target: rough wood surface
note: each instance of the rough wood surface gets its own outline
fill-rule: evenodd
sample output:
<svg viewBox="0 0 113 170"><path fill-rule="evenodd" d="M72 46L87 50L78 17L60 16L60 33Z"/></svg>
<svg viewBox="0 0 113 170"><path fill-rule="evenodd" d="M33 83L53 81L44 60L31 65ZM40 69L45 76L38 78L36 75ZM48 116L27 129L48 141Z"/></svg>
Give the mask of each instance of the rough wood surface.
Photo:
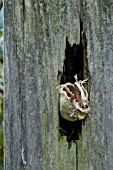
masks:
<svg viewBox="0 0 113 170"><path fill-rule="evenodd" d="M68 168L71 170L109 170L113 169L113 96L113 16L112 12L113 8L113 1L97 0L84 0L80 2L79 0L51 0L53 1L45 0L41 1L27 0L4 0L4 59L5 81L5 98L4 102L5 112L5 170L37 170L67 170ZM82 126L82 131L81 138L69 148L65 137L62 137L59 141L58 103L58 93L56 89L59 83L58 78L58 72L62 72L63 68L63 62L65 57L66 37L68 37L69 42L72 46L73 43L78 44L80 43L80 18L83 23L83 28L86 34L87 42L87 53L88 63L91 79L90 101L92 110L90 115L85 121L85 125Z"/></svg>

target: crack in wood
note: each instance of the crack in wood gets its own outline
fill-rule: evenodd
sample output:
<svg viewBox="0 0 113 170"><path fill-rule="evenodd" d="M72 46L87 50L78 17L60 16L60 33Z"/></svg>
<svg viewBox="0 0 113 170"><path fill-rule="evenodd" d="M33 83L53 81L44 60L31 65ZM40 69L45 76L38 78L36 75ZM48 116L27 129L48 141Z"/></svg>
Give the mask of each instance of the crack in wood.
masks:
<svg viewBox="0 0 113 170"><path fill-rule="evenodd" d="M60 84L63 84L69 82L74 83L74 75L78 74L79 79L84 79L84 76L86 79L86 76L89 77L89 73L87 57L87 41L85 33L83 30L83 24L81 20L80 21L80 43L79 45L73 44L73 46L70 45L68 41L68 38L66 38L66 42L65 57L63 69L63 71L62 76L60 73L61 78L60 80ZM67 136L67 141L69 145L69 149L71 146L70 142L77 142L75 141L80 139L79 138L82 132L82 125L84 121L79 120L74 122L71 122L66 120L62 118L60 111L59 112L59 131L61 135ZM88 88L87 86L86 88Z"/></svg>

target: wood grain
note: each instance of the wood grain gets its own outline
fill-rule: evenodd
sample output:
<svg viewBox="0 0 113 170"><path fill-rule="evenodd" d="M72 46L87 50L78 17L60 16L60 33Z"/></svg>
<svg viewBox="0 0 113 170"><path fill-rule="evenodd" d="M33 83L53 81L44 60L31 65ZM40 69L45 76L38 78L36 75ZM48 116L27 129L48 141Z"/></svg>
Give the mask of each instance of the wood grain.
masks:
<svg viewBox="0 0 113 170"><path fill-rule="evenodd" d="M5 86L4 113L5 111L5 149L4 153L5 161L5 170L37 170L84 170L109 170L113 169L113 163L112 165L113 155L113 93L113 16L112 12L113 2L109 1L91 0L77 1L79 0L56 0L58 1L40 0L36 1L32 0L4 0L4 54ZM59 104L58 92L55 88L60 84L57 78L59 73L63 71L63 63L65 58L66 38L67 37L71 45L80 43L80 18L83 23L83 28L86 34L87 42L87 55L89 70L91 78L90 103L92 111L90 116L88 116L82 128L82 133L80 139L69 148L65 135L59 139L59 119L58 115L59 109Z"/></svg>

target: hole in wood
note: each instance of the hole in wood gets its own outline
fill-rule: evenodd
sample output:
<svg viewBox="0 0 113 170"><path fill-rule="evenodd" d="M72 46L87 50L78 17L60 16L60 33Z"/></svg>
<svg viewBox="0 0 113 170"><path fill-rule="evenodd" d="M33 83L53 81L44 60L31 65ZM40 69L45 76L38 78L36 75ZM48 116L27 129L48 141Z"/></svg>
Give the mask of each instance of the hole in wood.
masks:
<svg viewBox="0 0 113 170"><path fill-rule="evenodd" d="M67 38L66 39L66 43L65 58L64 62L63 71L62 76L61 74L60 84L64 84L68 82L74 84L75 81L74 76L77 74L79 80L83 80L85 78L89 77L89 73L87 57L87 42L85 34L86 33L82 31L83 30L83 26L81 21L81 34L80 37L81 37L79 45L73 44L73 46L70 46L70 45ZM69 121L63 118L61 115L60 110L59 112L59 131L61 135L63 135L67 136L67 140L69 144L69 147L71 146L70 143L73 141L79 140L79 138L82 132L82 125L84 121L79 120L75 121ZM88 90L89 83L88 86L86 87ZM68 94L68 98L70 95L71 94Z"/></svg>

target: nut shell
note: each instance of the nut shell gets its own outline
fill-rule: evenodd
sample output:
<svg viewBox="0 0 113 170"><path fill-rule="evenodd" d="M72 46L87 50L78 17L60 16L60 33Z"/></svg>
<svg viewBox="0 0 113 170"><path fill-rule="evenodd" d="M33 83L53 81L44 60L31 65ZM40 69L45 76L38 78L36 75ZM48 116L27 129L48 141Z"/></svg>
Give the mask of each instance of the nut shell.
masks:
<svg viewBox="0 0 113 170"><path fill-rule="evenodd" d="M88 95L87 91L84 87L83 84L86 83L86 80L80 81L78 81L77 76L76 74L75 79L76 80L75 84L67 83L58 86L60 95L60 111L63 118L69 121L74 121L84 119L86 115L90 112L90 108L88 99Z"/></svg>

